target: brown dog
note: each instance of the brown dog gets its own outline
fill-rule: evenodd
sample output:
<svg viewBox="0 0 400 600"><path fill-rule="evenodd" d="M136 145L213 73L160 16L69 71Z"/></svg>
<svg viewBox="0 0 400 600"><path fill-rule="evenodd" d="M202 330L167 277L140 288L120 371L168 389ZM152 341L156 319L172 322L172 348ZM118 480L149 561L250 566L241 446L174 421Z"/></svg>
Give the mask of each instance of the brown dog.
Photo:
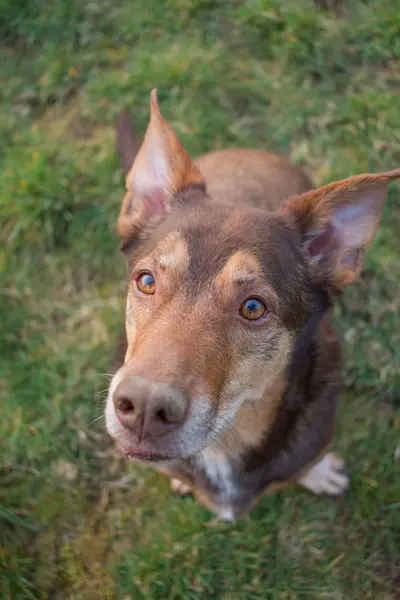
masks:
<svg viewBox="0 0 400 600"><path fill-rule="evenodd" d="M118 144L127 175L127 190L117 224L130 276L126 307L126 343L124 361L112 380L107 400L106 417L108 431L124 454L149 463L172 477L174 489L185 492L191 489L200 502L223 518L232 519L243 510L251 508L264 492L294 481L317 493L340 494L349 486L342 459L325 452L333 431L340 386L340 346L331 323L330 300L359 276L365 251L378 226L390 181L400 177L400 169L386 173L358 175L311 191L312 184L302 171L282 157L261 151L242 149L212 152L192 162L172 128L162 119L154 90L151 95L151 120L138 153L125 114L119 121Z"/></svg>

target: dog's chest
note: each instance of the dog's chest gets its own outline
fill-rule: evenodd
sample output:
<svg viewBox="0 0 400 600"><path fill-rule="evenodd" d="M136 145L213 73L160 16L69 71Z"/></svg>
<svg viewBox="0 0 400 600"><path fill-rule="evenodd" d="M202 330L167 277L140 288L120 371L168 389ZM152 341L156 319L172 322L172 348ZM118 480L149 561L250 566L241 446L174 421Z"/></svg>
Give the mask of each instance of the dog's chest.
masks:
<svg viewBox="0 0 400 600"><path fill-rule="evenodd" d="M210 484L217 492L221 502L230 502L235 498L237 490L234 477L233 466L226 453L219 449L207 449L207 451L196 459L196 466L206 478Z"/></svg>

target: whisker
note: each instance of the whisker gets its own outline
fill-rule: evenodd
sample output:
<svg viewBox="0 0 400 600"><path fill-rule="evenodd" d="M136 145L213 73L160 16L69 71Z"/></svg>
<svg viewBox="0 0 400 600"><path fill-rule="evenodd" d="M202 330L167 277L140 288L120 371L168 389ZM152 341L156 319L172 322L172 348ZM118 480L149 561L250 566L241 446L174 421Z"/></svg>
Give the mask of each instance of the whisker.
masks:
<svg viewBox="0 0 400 600"><path fill-rule="evenodd" d="M103 414L104 410L104 406L101 406L99 402L99 405L93 407L93 411L97 411L97 412L101 411ZM101 404L104 404L106 400L106 399L101 401Z"/></svg>
<svg viewBox="0 0 400 600"><path fill-rule="evenodd" d="M96 373L98 376L106 378L109 380L112 380L115 374L116 373Z"/></svg>
<svg viewBox="0 0 400 600"><path fill-rule="evenodd" d="M226 434L231 435L234 439L236 441L238 440L240 436L239 435L235 429L233 424L227 419L221 415L218 415L216 419L215 420L217 425L222 425L223 427L220 432L220 435ZM216 434L215 430L214 431Z"/></svg>
<svg viewBox="0 0 400 600"><path fill-rule="evenodd" d="M217 415L207 434L207 442L205 447L200 452L209 451L208 447L210 439L217 447L219 447L224 450L230 450L228 441L234 444L240 441L240 436L228 419L225 418L221 415ZM214 429L215 425L217 425L217 431Z"/></svg>
<svg viewBox="0 0 400 600"><path fill-rule="evenodd" d="M88 426L90 427L92 425L96 422L103 418L104 418L104 414L101 415L90 422Z"/></svg>

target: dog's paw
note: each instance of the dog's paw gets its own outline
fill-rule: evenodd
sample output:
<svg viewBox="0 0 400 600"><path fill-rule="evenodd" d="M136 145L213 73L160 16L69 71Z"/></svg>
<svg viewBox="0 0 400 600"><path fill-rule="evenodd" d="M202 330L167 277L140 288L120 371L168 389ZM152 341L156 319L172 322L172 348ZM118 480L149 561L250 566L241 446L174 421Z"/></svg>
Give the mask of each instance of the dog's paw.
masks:
<svg viewBox="0 0 400 600"><path fill-rule="evenodd" d="M171 488L173 492L174 493L180 496L187 496L192 494L191 487L180 480L176 478L172 478L174 479L171 479Z"/></svg>
<svg viewBox="0 0 400 600"><path fill-rule="evenodd" d="M316 494L339 495L344 494L348 488L349 484L349 478L346 473L345 463L340 457L332 453L327 453L321 461L316 464L301 477L296 481L301 485Z"/></svg>

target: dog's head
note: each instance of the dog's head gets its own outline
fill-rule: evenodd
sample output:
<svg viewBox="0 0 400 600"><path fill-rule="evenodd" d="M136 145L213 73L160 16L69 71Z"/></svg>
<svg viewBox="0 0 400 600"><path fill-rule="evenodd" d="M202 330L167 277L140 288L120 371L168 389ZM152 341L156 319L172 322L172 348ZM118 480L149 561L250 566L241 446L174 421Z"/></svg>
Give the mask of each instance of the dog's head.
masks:
<svg viewBox="0 0 400 600"><path fill-rule="evenodd" d="M124 363L112 380L107 401L106 416L108 431L126 454L153 461L192 456L214 442L231 427L244 404L251 403L255 408L262 397L268 403L268 394L275 382L284 379L296 334L310 316L312 293L316 286L324 288L332 295L356 279L361 269L365 247L369 244L378 226L390 179L400 176L400 170L378 175L356 176L286 200L279 212L271 213L246 206L246 197L240 206L213 204L207 197L206 183L172 129L161 117L154 91L151 97L151 120L142 145L127 178L127 193L123 202L118 224L129 273L129 286L126 305L126 333L128 345Z"/></svg>

